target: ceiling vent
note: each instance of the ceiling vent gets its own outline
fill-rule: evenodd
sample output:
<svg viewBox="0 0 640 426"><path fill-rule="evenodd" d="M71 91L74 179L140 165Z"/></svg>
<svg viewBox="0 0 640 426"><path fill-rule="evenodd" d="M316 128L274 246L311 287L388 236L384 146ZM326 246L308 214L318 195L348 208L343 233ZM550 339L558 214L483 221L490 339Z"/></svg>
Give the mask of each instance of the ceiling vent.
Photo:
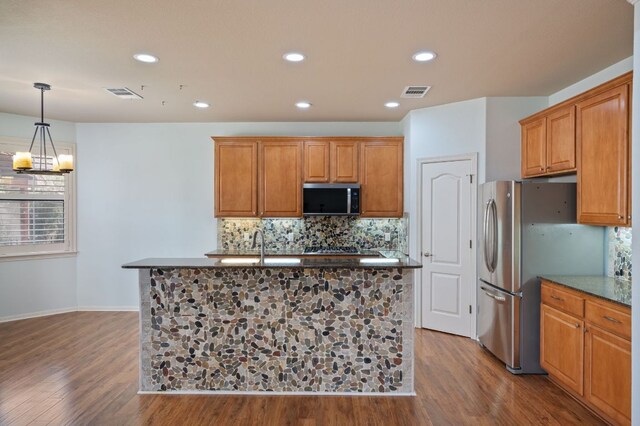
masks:
<svg viewBox="0 0 640 426"><path fill-rule="evenodd" d="M106 91L121 99L136 100L140 100L144 98L131 90L125 87L122 88L105 88Z"/></svg>
<svg viewBox="0 0 640 426"><path fill-rule="evenodd" d="M404 88L404 89L401 95L402 98L423 98L432 86L408 86Z"/></svg>

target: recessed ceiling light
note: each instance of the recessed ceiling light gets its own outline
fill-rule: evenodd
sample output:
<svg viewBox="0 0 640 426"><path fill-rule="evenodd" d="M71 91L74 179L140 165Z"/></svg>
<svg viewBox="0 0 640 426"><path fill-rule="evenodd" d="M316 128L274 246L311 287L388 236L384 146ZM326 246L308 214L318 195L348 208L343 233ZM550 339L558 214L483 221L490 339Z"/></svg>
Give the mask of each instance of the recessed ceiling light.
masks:
<svg viewBox="0 0 640 426"><path fill-rule="evenodd" d="M144 53L133 54L134 59L135 59L141 62L148 63L154 63L158 62L159 58L155 56L150 54Z"/></svg>
<svg viewBox="0 0 640 426"><path fill-rule="evenodd" d="M430 61L436 58L436 53L431 51L422 51L415 53L413 56L413 60L419 62L425 62Z"/></svg>
<svg viewBox="0 0 640 426"><path fill-rule="evenodd" d="M206 102L202 101L196 101L192 104L196 107L199 108L206 108L210 107L210 104Z"/></svg>
<svg viewBox="0 0 640 426"><path fill-rule="evenodd" d="M284 59L290 62L299 62L303 61L306 57L302 54L297 52L290 52L283 55Z"/></svg>
<svg viewBox="0 0 640 426"><path fill-rule="evenodd" d="M310 108L312 104L306 101L300 101L295 104L296 106L297 107L301 109L306 109Z"/></svg>
<svg viewBox="0 0 640 426"><path fill-rule="evenodd" d="M390 101L385 103L384 106L388 108L397 108L399 105L399 103L394 101Z"/></svg>

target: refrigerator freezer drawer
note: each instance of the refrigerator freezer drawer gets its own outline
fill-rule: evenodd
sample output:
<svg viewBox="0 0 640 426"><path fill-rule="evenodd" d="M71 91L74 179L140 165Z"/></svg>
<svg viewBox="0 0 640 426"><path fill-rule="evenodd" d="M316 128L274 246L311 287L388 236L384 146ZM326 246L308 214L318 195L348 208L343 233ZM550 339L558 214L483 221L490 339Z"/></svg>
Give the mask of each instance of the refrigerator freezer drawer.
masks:
<svg viewBox="0 0 640 426"><path fill-rule="evenodd" d="M506 364L509 369L517 371L520 367L520 355L519 324L520 298L481 281L478 296L478 333L480 342L492 353Z"/></svg>

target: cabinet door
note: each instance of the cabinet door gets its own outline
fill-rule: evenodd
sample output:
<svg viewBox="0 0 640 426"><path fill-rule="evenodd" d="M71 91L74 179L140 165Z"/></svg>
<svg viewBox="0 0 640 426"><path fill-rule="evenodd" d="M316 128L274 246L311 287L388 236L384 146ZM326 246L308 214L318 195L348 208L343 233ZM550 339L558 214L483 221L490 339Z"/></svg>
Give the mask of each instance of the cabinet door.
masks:
<svg viewBox="0 0 640 426"><path fill-rule="evenodd" d="M358 175L359 157L358 142L354 141L331 141L331 182L342 183L354 183L358 182Z"/></svg>
<svg viewBox="0 0 640 426"><path fill-rule="evenodd" d="M215 160L214 205L215 217L257 217L258 167L258 142L244 141L225 141L223 142L215 142Z"/></svg>
<svg viewBox="0 0 640 426"><path fill-rule="evenodd" d="M521 167L522 177L527 177L540 175L545 173L546 167L546 118L544 117L532 122L524 124L521 129L522 133L521 137L522 161Z"/></svg>
<svg viewBox="0 0 640 426"><path fill-rule="evenodd" d="M628 197L629 165L628 84L611 89L577 104L576 114L578 166L577 189L577 200L578 222L583 224L606 225L616 226L628 224Z"/></svg>
<svg viewBox="0 0 640 426"><path fill-rule="evenodd" d="M543 303L541 309L540 350L540 361L542 368L559 381L578 394L583 396L584 346L583 321L572 316L563 313Z"/></svg>
<svg viewBox="0 0 640 426"><path fill-rule="evenodd" d="M402 138L389 138L373 141L363 141L360 146L361 175L361 217L401 217L403 212L403 147Z"/></svg>
<svg viewBox="0 0 640 426"><path fill-rule="evenodd" d="M259 170L260 180L259 195L260 217L302 217L302 144L297 141L266 141L260 143Z"/></svg>
<svg viewBox="0 0 640 426"><path fill-rule="evenodd" d="M586 333L585 364L585 396L587 401L619 424L630 424L631 410L631 343L627 340L620 338L597 327L589 325Z"/></svg>
<svg viewBox="0 0 640 426"><path fill-rule="evenodd" d="M575 170L575 148L576 144L575 140L575 107L573 105L546 116L547 123L546 160L546 172L551 173L566 172Z"/></svg>
<svg viewBox="0 0 640 426"><path fill-rule="evenodd" d="M328 142L324 141L304 141L304 182L329 182L330 178L330 146Z"/></svg>

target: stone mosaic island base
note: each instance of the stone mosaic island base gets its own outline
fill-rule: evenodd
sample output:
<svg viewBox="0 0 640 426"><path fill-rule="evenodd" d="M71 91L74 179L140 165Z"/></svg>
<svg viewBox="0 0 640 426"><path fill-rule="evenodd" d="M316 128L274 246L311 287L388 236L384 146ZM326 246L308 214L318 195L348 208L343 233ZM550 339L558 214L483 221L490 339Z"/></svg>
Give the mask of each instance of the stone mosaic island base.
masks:
<svg viewBox="0 0 640 426"><path fill-rule="evenodd" d="M139 268L141 310L140 315L140 392L205 392L368 393L399 395L413 395L413 269L409 267L331 267L321 268L265 266L261 267L233 266L199 267L135 266L137 262L124 267Z"/></svg>

